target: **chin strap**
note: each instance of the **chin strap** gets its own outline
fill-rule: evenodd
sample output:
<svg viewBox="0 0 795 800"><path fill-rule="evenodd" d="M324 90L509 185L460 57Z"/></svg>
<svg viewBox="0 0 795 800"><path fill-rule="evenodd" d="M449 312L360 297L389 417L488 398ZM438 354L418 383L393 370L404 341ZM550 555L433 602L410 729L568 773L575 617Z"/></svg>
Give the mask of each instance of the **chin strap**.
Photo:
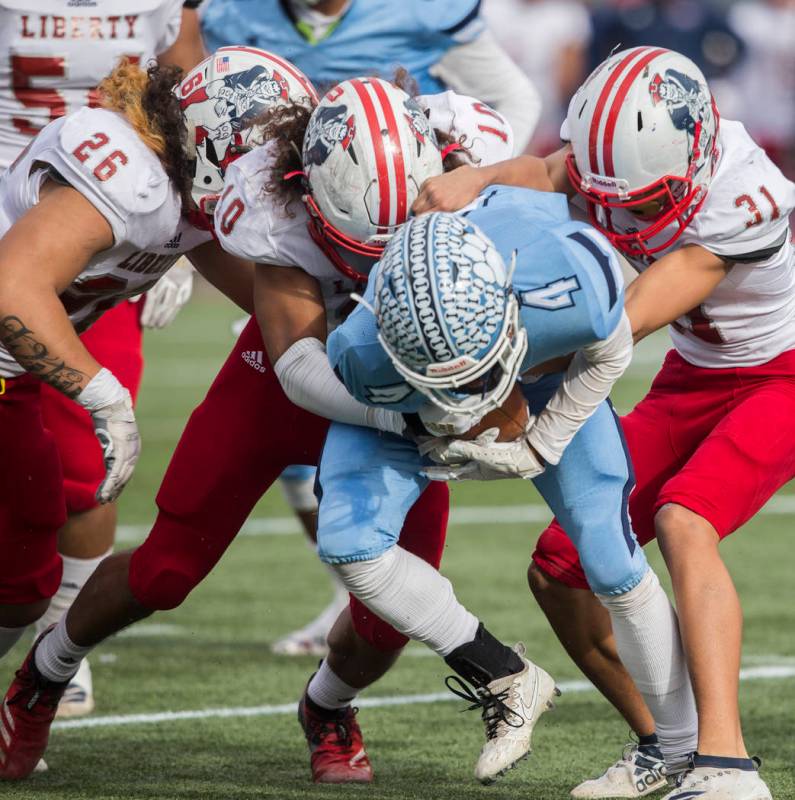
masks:
<svg viewBox="0 0 795 800"><path fill-rule="evenodd" d="M315 243L328 258L336 269L344 275L357 283L366 283L368 279L367 275L359 272L347 263L333 245L323 234L321 227L321 223L315 217L311 216L307 223L308 232Z"/></svg>

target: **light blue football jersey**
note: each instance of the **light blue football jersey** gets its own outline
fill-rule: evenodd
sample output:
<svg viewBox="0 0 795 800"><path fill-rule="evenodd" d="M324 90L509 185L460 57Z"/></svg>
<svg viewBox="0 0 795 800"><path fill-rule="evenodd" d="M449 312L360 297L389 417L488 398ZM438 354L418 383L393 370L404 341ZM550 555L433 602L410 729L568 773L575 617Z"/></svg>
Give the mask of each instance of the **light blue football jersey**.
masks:
<svg viewBox="0 0 795 800"><path fill-rule="evenodd" d="M491 239L507 265L516 250L516 267L513 277L513 289L520 305L520 318L528 336L528 349L521 367L524 372L551 359L572 353L585 345L607 338L617 326L622 314L624 295L623 279L617 257L606 239L589 225L571 219L565 195L497 185L488 189L463 213ZM402 380L378 340L375 318L367 308L360 305L328 339L327 352L332 366L353 396L365 403L413 413L426 399ZM377 264L370 276L366 298L372 305Z"/></svg>
<svg viewBox="0 0 795 800"><path fill-rule="evenodd" d="M451 47L475 39L485 28L479 15L481 0L355 0L330 34L313 44L298 29L286 0L212 0L203 16L202 24L205 41L211 52L221 46L241 44L260 48L289 59L322 90L328 85L356 76L373 75L390 79L398 66L405 67L418 85L421 94L437 93L447 88L429 72Z"/></svg>

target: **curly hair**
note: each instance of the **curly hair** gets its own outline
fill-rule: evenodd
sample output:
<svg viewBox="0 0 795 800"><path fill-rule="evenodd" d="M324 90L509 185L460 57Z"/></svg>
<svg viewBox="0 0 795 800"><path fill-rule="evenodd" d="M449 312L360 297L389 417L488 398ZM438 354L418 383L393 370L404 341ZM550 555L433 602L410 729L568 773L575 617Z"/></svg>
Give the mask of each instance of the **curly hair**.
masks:
<svg viewBox="0 0 795 800"><path fill-rule="evenodd" d="M291 104L268 109L253 123L259 127L259 138L262 143L268 143L274 152L274 159L268 166L266 179L263 185L263 194L274 196L283 203L288 210L291 203L300 199L307 187L299 180L284 180L292 172L300 173L303 169L302 152L303 141L313 110L304 105ZM458 145L444 157L443 170L448 172L469 162L470 152L464 144L465 135L455 139L449 132L433 129L441 151L451 145ZM395 85L414 98L417 93L417 85L405 69L399 69L391 81Z"/></svg>
<svg viewBox="0 0 795 800"><path fill-rule="evenodd" d="M132 126L145 145L156 154L181 197L184 209L190 208L193 173L186 149L186 131L179 101L172 88L181 80L182 70L176 66L163 67L153 63L145 70L125 58L99 85L100 103L102 107L122 114Z"/></svg>

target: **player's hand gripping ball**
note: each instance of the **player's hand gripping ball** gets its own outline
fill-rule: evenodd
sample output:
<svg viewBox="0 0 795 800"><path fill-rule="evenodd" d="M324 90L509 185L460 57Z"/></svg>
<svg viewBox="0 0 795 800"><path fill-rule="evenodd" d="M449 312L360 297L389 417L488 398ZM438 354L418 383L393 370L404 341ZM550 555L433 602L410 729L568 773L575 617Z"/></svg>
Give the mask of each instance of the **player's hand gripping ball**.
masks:
<svg viewBox="0 0 795 800"><path fill-rule="evenodd" d="M470 442L486 430L496 428L500 431L496 442L507 442L516 440L525 434L529 424L529 413L526 399L522 393L518 382L513 388L503 405L487 414L474 426L465 433L457 437Z"/></svg>

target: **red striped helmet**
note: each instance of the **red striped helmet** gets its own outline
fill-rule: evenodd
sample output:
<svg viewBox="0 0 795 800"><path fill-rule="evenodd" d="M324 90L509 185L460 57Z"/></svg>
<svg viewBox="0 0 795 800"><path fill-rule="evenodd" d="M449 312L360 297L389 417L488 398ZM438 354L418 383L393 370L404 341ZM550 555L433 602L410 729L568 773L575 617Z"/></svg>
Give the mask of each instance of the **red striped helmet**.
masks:
<svg viewBox="0 0 795 800"><path fill-rule="evenodd" d="M571 101L564 129L573 149L566 162L572 186L586 199L591 221L619 249L631 257L648 256L666 249L680 236L704 202L717 158L718 111L701 70L689 59L671 50L651 47L638 47L614 54L595 69Z"/></svg>
<svg viewBox="0 0 795 800"><path fill-rule="evenodd" d="M407 220L410 208L425 179L443 173L442 158L434 132L425 114L408 94L387 81L371 77L347 80L332 87L313 111L303 140L303 164L309 190L305 201L312 220L310 231L338 269L358 281L366 277L364 270L355 269L341 254L340 250L377 260L390 236Z"/></svg>

